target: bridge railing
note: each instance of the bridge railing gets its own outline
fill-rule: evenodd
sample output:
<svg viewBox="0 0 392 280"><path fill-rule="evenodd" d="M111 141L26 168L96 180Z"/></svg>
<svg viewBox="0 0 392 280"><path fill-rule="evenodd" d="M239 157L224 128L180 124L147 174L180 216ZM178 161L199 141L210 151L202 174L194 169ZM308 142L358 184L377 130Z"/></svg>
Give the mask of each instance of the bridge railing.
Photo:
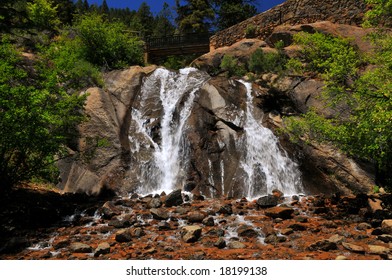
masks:
<svg viewBox="0 0 392 280"><path fill-rule="evenodd" d="M154 49L160 49L167 48L173 46L186 46L204 44L209 44L209 39L212 34L208 33L189 33L191 34L178 35L159 37L148 37L144 39L147 50Z"/></svg>

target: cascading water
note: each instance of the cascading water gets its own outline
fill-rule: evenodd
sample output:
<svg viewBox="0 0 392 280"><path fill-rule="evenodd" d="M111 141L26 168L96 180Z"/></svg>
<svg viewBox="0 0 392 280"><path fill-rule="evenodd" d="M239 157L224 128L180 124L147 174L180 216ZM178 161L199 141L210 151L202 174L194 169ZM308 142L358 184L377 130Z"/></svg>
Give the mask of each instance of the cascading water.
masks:
<svg viewBox="0 0 392 280"><path fill-rule="evenodd" d="M270 129L264 127L255 119L251 84L240 81L245 86L247 91L246 112L244 129L245 133L244 137L239 145L244 145L244 153L241 165L246 174L245 184L248 188L247 197L252 198L262 195L272 194L272 190L277 189L281 191L286 195L298 194L302 192L302 185L299 171L296 163L291 160L279 147L279 143L277 138Z"/></svg>
<svg viewBox="0 0 392 280"><path fill-rule="evenodd" d="M187 162L187 144L183 134L186 127L186 122L191 112L196 93L209 77L207 74L192 68L181 69L179 73L172 72L165 69L159 68L150 76L144 82L141 91L141 95L140 110L133 109L132 116L133 126L137 126L137 131L140 136L137 141L131 140L135 142L133 152L140 153L140 146L147 149L153 148L152 157L147 159L142 159L141 166L142 164L141 173L138 177L139 184L139 189L140 193L163 191L169 192L184 179L185 174L181 174L186 170ZM156 122L157 120L160 133L159 137L154 137L154 127L149 124ZM154 110L158 111L156 119L147 116ZM147 103L156 102L152 109ZM155 100L158 95L160 100Z"/></svg>

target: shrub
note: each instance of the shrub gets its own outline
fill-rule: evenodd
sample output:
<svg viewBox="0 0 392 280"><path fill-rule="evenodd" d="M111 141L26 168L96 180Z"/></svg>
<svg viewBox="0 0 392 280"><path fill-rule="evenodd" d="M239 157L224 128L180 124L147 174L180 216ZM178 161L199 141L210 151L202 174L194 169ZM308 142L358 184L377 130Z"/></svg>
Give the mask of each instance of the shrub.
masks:
<svg viewBox="0 0 392 280"><path fill-rule="evenodd" d="M245 30L245 38L255 38L256 36L257 27L252 24L249 25L248 24Z"/></svg>
<svg viewBox="0 0 392 280"><path fill-rule="evenodd" d="M281 52L276 53L274 52L264 53L262 49L258 49L250 56L249 63L249 70L257 74L270 72L275 73L280 73L285 69L286 65L286 56Z"/></svg>
<svg viewBox="0 0 392 280"><path fill-rule="evenodd" d="M63 146L73 137L76 130L75 126L83 119L82 110L85 97L74 94L70 95L58 86L56 74L50 71L50 65L38 67L37 62L30 61L33 65L25 64L19 52L4 38L0 45L0 132L0 181L3 187L9 187L25 180L29 180L35 177L45 177L53 174L55 156L61 152Z"/></svg>
<svg viewBox="0 0 392 280"><path fill-rule="evenodd" d="M228 76L243 76L246 72L244 67L239 64L238 59L235 58L229 55L225 55L222 60L220 66L220 68L228 73Z"/></svg>
<svg viewBox="0 0 392 280"><path fill-rule="evenodd" d="M127 29L125 25L119 22L109 22L100 15L93 13L92 14L82 15L78 20L75 26L76 32L80 40L86 60L95 65L111 69L116 69L125 67L131 65L139 65L143 64L143 43L138 37L134 37L131 33L126 32Z"/></svg>

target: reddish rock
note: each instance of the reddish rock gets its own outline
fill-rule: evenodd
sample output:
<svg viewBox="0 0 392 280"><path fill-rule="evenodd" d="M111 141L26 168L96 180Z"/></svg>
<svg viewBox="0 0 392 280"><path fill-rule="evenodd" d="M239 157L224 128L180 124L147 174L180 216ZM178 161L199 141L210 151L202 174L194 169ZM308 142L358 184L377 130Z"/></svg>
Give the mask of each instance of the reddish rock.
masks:
<svg viewBox="0 0 392 280"><path fill-rule="evenodd" d="M289 219L292 218L292 214L294 213L294 209L286 207L275 207L268 209L265 211L265 215L270 217L273 218Z"/></svg>

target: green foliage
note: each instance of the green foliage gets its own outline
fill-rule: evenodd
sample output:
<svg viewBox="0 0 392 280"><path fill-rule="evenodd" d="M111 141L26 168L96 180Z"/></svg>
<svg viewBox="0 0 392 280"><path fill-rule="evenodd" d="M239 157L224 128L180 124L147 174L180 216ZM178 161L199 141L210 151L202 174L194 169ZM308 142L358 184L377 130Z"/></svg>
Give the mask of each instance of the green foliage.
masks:
<svg viewBox="0 0 392 280"><path fill-rule="evenodd" d="M243 76L246 72L244 66L240 65L239 60L229 55L225 55L222 60L220 66L221 69L228 72L227 73L228 77L235 76Z"/></svg>
<svg viewBox="0 0 392 280"><path fill-rule="evenodd" d="M256 36L256 32L257 28L253 24L249 24L249 26L248 24L245 30L245 38L255 38Z"/></svg>
<svg viewBox="0 0 392 280"><path fill-rule="evenodd" d="M86 15L82 15L78 20L74 27L80 40L86 60L98 66L113 69L122 68L131 65L139 65L143 63L143 42L138 38L127 32L127 28L121 22L110 22L106 20L100 15L94 13Z"/></svg>
<svg viewBox="0 0 392 280"><path fill-rule="evenodd" d="M338 104L346 104L346 116L342 117L337 114L334 118L326 119L321 115L312 111L307 112L302 118L292 118L287 120L287 127L297 140L304 137L310 141L327 142L335 145L350 155L374 163L377 169L377 179L381 184L392 187L392 175L390 171L392 167L392 61L392 37L384 34L380 36L372 36L376 47L374 54L368 61L374 65L363 72L358 72L358 67L362 62L360 56L349 43L345 40L320 34L304 35L296 35L296 42L301 44L303 48L303 60L306 71L313 71L321 75L325 82L324 92L328 102L328 106L334 106Z"/></svg>
<svg viewBox="0 0 392 280"><path fill-rule="evenodd" d="M215 5L214 9L216 12L216 26L218 30L222 30L232 26L249 18L257 14L257 8L250 2L254 1L233 0L225 1L219 0L210 1ZM256 29L254 27L253 34L253 38L255 33ZM251 36L246 38L252 38ZM252 33L249 33L250 36Z"/></svg>
<svg viewBox="0 0 392 280"><path fill-rule="evenodd" d="M380 25L383 26L388 27L392 27L392 19L391 21L392 13L392 0L365 0L365 1L371 8L370 10L366 12L365 16L365 20L363 24L365 27L376 26Z"/></svg>
<svg viewBox="0 0 392 280"><path fill-rule="evenodd" d="M209 22L213 20L215 16L215 14L208 0L186 0L186 5L180 5L180 1L176 1L177 9L177 16L176 21L178 25L179 32L184 34L189 33L208 33L210 25Z"/></svg>
<svg viewBox="0 0 392 280"><path fill-rule="evenodd" d="M58 86L56 73L51 71L51 64L40 65L39 61L29 61L34 64L27 67L19 52L4 38L0 45L0 158L0 180L3 186L9 187L25 180L53 175L53 162L66 143L75 135L75 126L83 119L82 112L84 97L72 94L67 94L62 88Z"/></svg>
<svg viewBox="0 0 392 280"><path fill-rule="evenodd" d="M61 23L57 15L58 6L53 6L52 0L34 0L31 2L27 3L27 10L28 16L32 23L37 27L41 29L53 30Z"/></svg>
<svg viewBox="0 0 392 280"><path fill-rule="evenodd" d="M330 83L340 84L344 84L347 80L355 75L360 61L357 53L353 46L351 46L349 41L345 39L322 34L323 33L317 33L311 34L302 32L297 34L293 37L296 44L304 46L302 53L302 59L306 66L304 70L320 73L325 80Z"/></svg>
<svg viewBox="0 0 392 280"><path fill-rule="evenodd" d="M42 57L48 62L46 63L52 65L50 71L54 72L57 77L57 81L63 88L69 92L73 92L85 88L96 85L96 86L103 85L101 74L97 68L85 59L84 52L80 38L74 38L73 40L68 32L64 31L62 35L58 36L50 45L49 47L42 49Z"/></svg>
<svg viewBox="0 0 392 280"><path fill-rule="evenodd" d="M264 53L262 49L257 49L250 57L248 64L249 70L253 72L258 74L263 73L281 73L284 69L285 71L287 57L281 52L272 52Z"/></svg>

